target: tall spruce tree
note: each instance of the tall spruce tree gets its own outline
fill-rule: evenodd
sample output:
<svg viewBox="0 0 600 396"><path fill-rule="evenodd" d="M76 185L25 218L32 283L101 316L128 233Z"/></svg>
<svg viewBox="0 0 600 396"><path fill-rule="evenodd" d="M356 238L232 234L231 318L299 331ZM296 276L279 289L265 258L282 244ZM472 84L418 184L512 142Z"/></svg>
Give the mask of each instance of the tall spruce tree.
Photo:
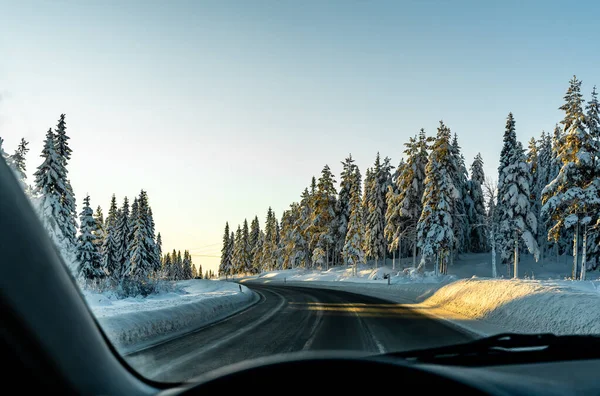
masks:
<svg viewBox="0 0 600 396"><path fill-rule="evenodd" d="M537 228L537 221L534 209L531 204L531 194L532 176L525 152L521 143L516 140L515 122L511 112L507 119L507 133L512 136L510 143L510 149L506 151L506 165L499 174L498 189L498 207L503 207L503 214L499 222L499 244L501 256L504 263L509 264L512 256L514 265L513 274L514 278L519 276L518 267L520 246L519 242L521 238L525 246L537 261L539 257L539 250L536 238Z"/></svg>
<svg viewBox="0 0 600 396"><path fill-rule="evenodd" d="M38 205L38 211L42 222L48 234L61 253L67 264L75 272L77 263L70 260L70 243L63 233L64 228L62 224L64 220L62 204L62 197L66 190L65 182L66 178L63 163L55 148L54 134L50 128L47 133L41 156L44 160L35 173L35 194Z"/></svg>
<svg viewBox="0 0 600 396"><path fill-rule="evenodd" d="M312 214L310 233L311 231L312 261L317 264L322 265L328 268L332 251L334 246L336 229L337 225L335 213L336 201L335 179L328 165L325 165L321 172L321 176L318 181L317 188L314 198L314 210Z"/></svg>
<svg viewBox="0 0 600 396"><path fill-rule="evenodd" d="M221 276L226 274L227 269L231 266L229 260L230 259L228 254L229 250L229 244L230 230L228 222L226 222L222 243L221 256L220 263L218 271L218 275Z"/></svg>
<svg viewBox="0 0 600 396"><path fill-rule="evenodd" d="M111 198L109 209L104 226L104 235L102 248L103 260L103 267L112 278L117 278L120 268L120 263L118 253L119 250L117 233L118 219L118 210L115 193Z"/></svg>
<svg viewBox="0 0 600 396"><path fill-rule="evenodd" d="M93 281L104 277L105 273L102 268L101 255L97 248L94 235L97 227L97 223L93 216L93 212L90 206L90 199L89 195L84 198L84 205L80 215L80 222L81 226L80 233L78 237L78 242L76 255L78 264L78 272L86 282Z"/></svg>
<svg viewBox="0 0 600 396"><path fill-rule="evenodd" d="M364 223L362 218L363 212L361 202L361 175L357 166L354 166L350 183L350 199L349 206L350 214L345 242L342 254L346 265L353 266L355 277L357 274L357 268L359 263L365 263L365 253L363 249L364 227Z"/></svg>
<svg viewBox="0 0 600 396"><path fill-rule="evenodd" d="M116 256L118 262L117 265L117 269L110 275L115 279L121 279L125 271L129 266L129 248L130 244L129 235L131 234L130 223L129 201L127 197L124 197L123 203L119 211L119 215L116 224L115 234Z"/></svg>
<svg viewBox="0 0 600 396"><path fill-rule="evenodd" d="M485 181L485 177L483 167L483 160L479 152L473 162L470 169L470 179L468 182L468 191L471 204L468 214L470 229L470 250L474 252L486 252L488 245L485 224L486 224L485 200L482 187Z"/></svg>
<svg viewBox="0 0 600 396"><path fill-rule="evenodd" d="M460 193L454 183L456 178L453 178L454 166L453 162L450 129L440 120L435 142L433 143L425 173L424 190L422 199L423 209L417 227L418 244L422 254L418 270L423 271L427 260L436 257L436 266L442 274L447 272L447 260L455 238L453 220L452 216L455 212L453 205Z"/></svg>
<svg viewBox="0 0 600 396"><path fill-rule="evenodd" d="M16 176L22 187L24 192L29 196L31 195L31 187L27 184L26 163L26 156L29 150L28 145L29 144L23 137L13 155L10 156L9 164L11 163Z"/></svg>
<svg viewBox="0 0 600 396"><path fill-rule="evenodd" d="M586 266L582 266L581 276L578 270L578 248L580 231L587 233L588 226L597 222L600 205L600 168L597 161L598 151L598 144L586 128L585 124L586 118L583 111L583 98L580 91L581 81L574 76L565 96L565 104L559 108L565 112L565 117L561 122L564 129L557 146L558 156L562 164L559 174L542 191L543 203L542 212L547 215L555 224L549 229L549 237L555 240L559 240L561 227L572 232L574 243L574 250L573 277L585 278L585 272Z"/></svg>
<svg viewBox="0 0 600 396"><path fill-rule="evenodd" d="M66 248L72 251L75 249L77 228L76 220L76 205L74 193L69 179L67 167L71 156L72 150L69 146L68 141L71 138L66 135L66 129L65 114L61 114L55 132L55 140L54 138L56 152L61 162L63 169L62 173L64 189L61 193L60 208L59 216L61 217L60 226L65 240Z"/></svg>
<svg viewBox="0 0 600 396"><path fill-rule="evenodd" d="M386 243L384 234L385 222L385 196L382 190L382 182L385 178L382 175L385 171L382 166L379 153L377 153L375 162L370 174L367 175L367 180L365 188L366 206L367 215L366 219L365 242L367 258L374 259L376 268L379 261L385 259L386 251Z"/></svg>

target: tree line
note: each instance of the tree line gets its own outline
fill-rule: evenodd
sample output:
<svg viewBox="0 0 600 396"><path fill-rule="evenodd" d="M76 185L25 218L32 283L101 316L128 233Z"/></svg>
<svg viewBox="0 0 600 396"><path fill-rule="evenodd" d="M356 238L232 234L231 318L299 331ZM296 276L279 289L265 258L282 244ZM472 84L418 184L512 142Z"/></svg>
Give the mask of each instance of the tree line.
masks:
<svg viewBox="0 0 600 396"><path fill-rule="evenodd" d="M131 204L125 196L119 208L114 193L105 219L100 205L94 213L89 195L84 197L78 227L75 196L68 175L68 164L72 154L66 129L65 114L61 114L55 129L50 128L46 134L41 155L42 162L37 168L33 185L27 184L26 157L29 150L27 141L22 138L12 156L5 152L0 137L0 155L14 172L17 179L36 210L44 227L64 258L72 273L83 285L114 289L124 295L147 295L155 291L159 280L182 280L202 277L202 267L194 265L188 250L162 253L162 238L160 233L156 234L154 219L147 192L143 188Z"/></svg>
<svg viewBox="0 0 600 396"><path fill-rule="evenodd" d="M516 136L516 121L512 112L507 115L496 183L484 175L482 155L476 154L468 172L457 135L441 120L434 136L427 136L423 128L404 145L404 157L395 168L388 157L382 159L378 153L372 166L366 170L364 179L351 154L344 160L338 191L335 178L328 165L324 166L318 179L314 177L296 201L278 218L269 206L263 231L256 215L248 228L247 219L233 231L226 222L218 275L230 275L300 267L325 269L337 265L349 265L356 269L358 264L372 259L376 268L383 260L391 258L394 268L396 258L412 257L413 267L422 272L429 263L438 273L445 273L458 254L466 252L492 252L492 275L497 277L496 254L512 276L518 276L519 252L528 251L538 260L551 255L574 254L572 278L585 279L585 271L600 268L600 129L599 104L595 86L586 104L581 93L581 81L574 76L564 97L564 119L557 123L552 134L543 131L538 139L531 138L526 150Z"/></svg>

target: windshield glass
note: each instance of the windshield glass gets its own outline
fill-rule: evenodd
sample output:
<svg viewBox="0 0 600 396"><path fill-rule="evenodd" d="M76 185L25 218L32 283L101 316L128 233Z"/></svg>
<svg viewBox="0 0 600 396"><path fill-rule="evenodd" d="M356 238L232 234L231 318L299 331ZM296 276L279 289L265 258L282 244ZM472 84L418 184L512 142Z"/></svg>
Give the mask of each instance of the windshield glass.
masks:
<svg viewBox="0 0 600 396"><path fill-rule="evenodd" d="M575 13L570 2L380 1L226 1L184 2L111 1L61 2L27 1L3 4L0 31L0 153L19 182L108 338L133 368L148 378L169 382L186 380L210 370L253 358L297 351L350 350L378 354L452 345L499 333L600 334L600 132L598 24L599 2L589 2Z"/></svg>

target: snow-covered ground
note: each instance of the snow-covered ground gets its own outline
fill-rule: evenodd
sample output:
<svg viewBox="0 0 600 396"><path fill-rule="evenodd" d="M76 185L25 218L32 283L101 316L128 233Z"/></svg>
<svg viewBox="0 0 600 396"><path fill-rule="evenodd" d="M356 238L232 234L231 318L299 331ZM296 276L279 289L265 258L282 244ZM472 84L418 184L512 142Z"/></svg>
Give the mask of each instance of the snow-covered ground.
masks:
<svg viewBox="0 0 600 396"><path fill-rule="evenodd" d="M98 293L87 291L83 292L85 299L109 338L121 353L129 353L180 335L226 317L242 310L258 300L258 296L243 285L241 292L238 284L211 280L188 280L176 282L173 291L163 292L144 298L132 298L119 299L111 292Z"/></svg>
<svg viewBox="0 0 600 396"><path fill-rule="evenodd" d="M387 284L388 282L386 275L391 274L390 283L394 284L407 283L438 283L458 279L454 275L436 275L430 271L422 275L410 270L393 270L388 267L380 267L376 269L368 266L361 266L357 272L357 276L354 276L351 268L344 266L339 267L334 267L326 271L297 269L289 270L272 271L251 277L245 277L244 279L276 280L322 282L347 282L377 284Z"/></svg>
<svg viewBox="0 0 600 396"><path fill-rule="evenodd" d="M267 272L250 278L273 279L300 281L336 281L366 283L388 283L384 278L384 274L392 274L391 283L436 283L470 277L488 278L492 276L491 255L487 253L480 254L470 253L460 255L453 265L449 266L447 276L434 275L432 268L426 268L425 276L416 274L412 270L413 258L405 258L396 261L394 269L390 258L386 261L385 266L380 262L376 270L372 263L360 266L357 276L353 276L351 268L344 266L334 267L327 271L298 269ZM572 256L549 257L536 262L531 255L523 254L519 265L519 279L543 279L558 280L570 278L572 269ZM512 278L513 267L497 264L497 273L499 278ZM600 271L587 272L587 280L600 280Z"/></svg>
<svg viewBox="0 0 600 396"><path fill-rule="evenodd" d="M310 271L299 269L269 272L243 280L265 283L285 283L310 287L322 287L339 289L373 296L409 306L425 314L446 320L472 333L483 336L509 331L527 333L551 332L557 334L600 334L600 271L590 272L587 281L573 281L566 279L570 276L571 264L568 257L553 258L537 263L529 256L523 256L519 269L520 279L509 279L506 267L498 265L499 279L491 279L491 260L488 254L465 254L449 268L449 275L437 275L430 271L420 274L412 270L412 260L405 259L392 270L389 262L377 269L367 266L360 267L357 276L353 276L350 267L336 267L326 271ZM389 286L384 274L391 274Z"/></svg>

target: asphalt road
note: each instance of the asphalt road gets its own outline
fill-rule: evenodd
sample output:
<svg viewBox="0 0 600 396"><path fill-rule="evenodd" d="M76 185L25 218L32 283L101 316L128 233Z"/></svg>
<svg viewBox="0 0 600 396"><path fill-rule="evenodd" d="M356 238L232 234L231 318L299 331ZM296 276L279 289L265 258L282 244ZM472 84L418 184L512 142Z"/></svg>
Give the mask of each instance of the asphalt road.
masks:
<svg viewBox="0 0 600 396"><path fill-rule="evenodd" d="M261 299L257 304L242 312L217 323L181 337L124 357L137 371L149 378L162 381L183 381L216 368L248 359L281 353L305 350L357 350L372 353L382 353L439 346L468 341L472 338L446 323L421 315L401 305L375 298L336 290L297 287L244 284L261 295Z"/></svg>

